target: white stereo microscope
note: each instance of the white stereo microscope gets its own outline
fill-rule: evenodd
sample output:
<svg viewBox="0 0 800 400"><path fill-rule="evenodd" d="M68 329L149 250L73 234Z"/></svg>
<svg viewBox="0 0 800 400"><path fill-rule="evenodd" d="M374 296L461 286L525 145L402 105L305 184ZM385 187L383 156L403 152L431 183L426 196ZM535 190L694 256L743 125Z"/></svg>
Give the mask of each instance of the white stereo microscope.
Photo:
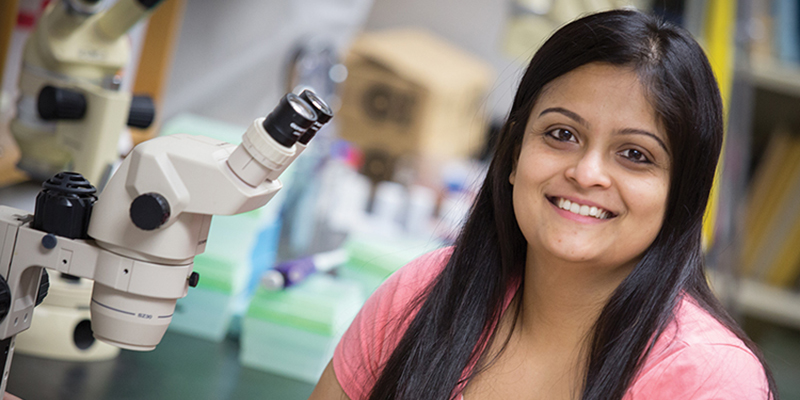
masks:
<svg viewBox="0 0 800 400"><path fill-rule="evenodd" d="M4 393L14 348L15 335L29 327L35 306L47 293L44 267L71 275L94 280L91 304L91 322L95 338L125 349L145 351L155 349L171 321L177 299L186 296L188 287L197 285L199 277L192 269L194 256L204 251L212 215L229 215L250 211L267 203L282 186L277 178L306 146L297 144L301 138L312 136L331 115L329 107L310 90L299 95L287 94L267 117L255 120L245 132L238 146L205 137L182 134L160 137L141 143L129 154L98 197L94 187L78 173L62 172L46 181L37 197L34 214L0 205L0 360L4 366L0 395Z"/></svg>
<svg viewBox="0 0 800 400"><path fill-rule="evenodd" d="M126 126L146 128L153 122L155 110L152 99L146 96L135 96L121 88L122 75L131 55L131 44L126 34L135 24L149 15L161 0L119 0L106 10L101 10L105 2L98 0L58 0L49 4L26 41L19 81L19 96L16 115L9 127L22 153L17 166L35 180L42 181L63 170L77 171L99 187L103 187L120 155L118 149L119 138Z"/></svg>

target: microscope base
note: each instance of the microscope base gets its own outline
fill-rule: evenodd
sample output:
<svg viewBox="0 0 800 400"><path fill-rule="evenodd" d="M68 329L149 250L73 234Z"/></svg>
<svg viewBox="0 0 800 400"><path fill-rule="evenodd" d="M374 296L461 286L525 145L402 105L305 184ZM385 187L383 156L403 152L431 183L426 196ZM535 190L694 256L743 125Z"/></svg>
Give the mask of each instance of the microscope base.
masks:
<svg viewBox="0 0 800 400"><path fill-rule="evenodd" d="M36 308L36 314L29 329L17 335L16 346L16 351L21 354L51 359L69 361L101 361L115 358L119 353L120 349L95 339L92 335L90 325L90 313L88 309L76 309L42 304Z"/></svg>

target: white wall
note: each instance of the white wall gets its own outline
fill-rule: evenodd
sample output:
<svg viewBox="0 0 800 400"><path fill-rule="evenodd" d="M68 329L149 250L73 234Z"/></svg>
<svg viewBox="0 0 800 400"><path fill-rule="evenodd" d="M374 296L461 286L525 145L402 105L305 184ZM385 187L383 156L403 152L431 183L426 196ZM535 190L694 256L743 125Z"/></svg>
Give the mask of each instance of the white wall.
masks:
<svg viewBox="0 0 800 400"><path fill-rule="evenodd" d="M242 125L270 111L284 92L284 71L288 55L295 41L307 35L320 34L331 39L344 49L354 34L361 28L378 29L406 26L424 27L489 62L497 69L498 77L487 102L487 113L504 116L510 105L521 68L527 60L512 61L499 53L508 3L500 0L380 0L333 0L252 0L218 1L188 0L162 111L166 119L180 112L190 112Z"/></svg>
<svg viewBox="0 0 800 400"><path fill-rule="evenodd" d="M165 119L185 111L246 126L255 118L264 116L273 108L284 93L284 71L288 56L295 42L310 35L322 35L342 47L362 25L372 0L242 0L228 1L188 0L162 111Z"/></svg>

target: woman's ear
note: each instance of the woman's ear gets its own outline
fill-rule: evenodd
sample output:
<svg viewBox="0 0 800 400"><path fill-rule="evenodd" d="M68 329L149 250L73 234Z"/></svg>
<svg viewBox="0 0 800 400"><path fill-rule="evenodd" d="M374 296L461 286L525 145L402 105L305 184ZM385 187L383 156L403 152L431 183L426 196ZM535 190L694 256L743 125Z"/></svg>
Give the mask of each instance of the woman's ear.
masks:
<svg viewBox="0 0 800 400"><path fill-rule="evenodd" d="M516 170L516 166L515 164L509 176L509 181L512 186L515 184L515 176Z"/></svg>

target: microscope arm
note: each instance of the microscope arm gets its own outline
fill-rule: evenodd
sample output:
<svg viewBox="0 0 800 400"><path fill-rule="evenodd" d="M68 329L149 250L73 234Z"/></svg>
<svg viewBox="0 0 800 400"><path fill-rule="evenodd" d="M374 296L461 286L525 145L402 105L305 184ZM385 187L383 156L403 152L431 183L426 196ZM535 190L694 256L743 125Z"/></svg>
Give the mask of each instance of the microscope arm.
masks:
<svg viewBox="0 0 800 400"><path fill-rule="evenodd" d="M96 21L96 26L97 32L102 34L105 39L111 41L116 40L124 35L135 25L144 18L159 4L161 0L119 0L100 16Z"/></svg>
<svg viewBox="0 0 800 400"><path fill-rule="evenodd" d="M190 283L196 284L196 276L191 273L192 264L180 265L161 265L124 257L100 248L93 240L71 239L33 229L30 225L33 216L24 211L0 205L0 272L7 286L8 313L0 320L0 345L5 347L0 352L5 358L2 362L6 374L10 367L14 346L15 335L29 328L37 298L42 267L96 281L91 305L93 330L98 338L121 347L142 350L153 349L155 345L130 345L108 338L123 335L128 331L143 342L158 343L171 319L176 299L185 297ZM5 389L5 373L0 388L0 400ZM108 298L123 306L106 304ZM120 314L127 316L127 321L119 318Z"/></svg>
<svg viewBox="0 0 800 400"><path fill-rule="evenodd" d="M32 216L21 210L0 205L0 225L5 232L0 262L12 295L9 313L0 325L0 336L7 337L27 329L39 286L40 267L44 267L64 273L93 280L98 284L111 288L119 292L154 299L169 299L173 301L186 295L190 281L192 264L180 265L163 265L126 258L101 248L95 244L93 240L71 239L51 234L31 228L28 222ZM170 310L167 314L137 312L139 318L146 320L172 315Z"/></svg>

